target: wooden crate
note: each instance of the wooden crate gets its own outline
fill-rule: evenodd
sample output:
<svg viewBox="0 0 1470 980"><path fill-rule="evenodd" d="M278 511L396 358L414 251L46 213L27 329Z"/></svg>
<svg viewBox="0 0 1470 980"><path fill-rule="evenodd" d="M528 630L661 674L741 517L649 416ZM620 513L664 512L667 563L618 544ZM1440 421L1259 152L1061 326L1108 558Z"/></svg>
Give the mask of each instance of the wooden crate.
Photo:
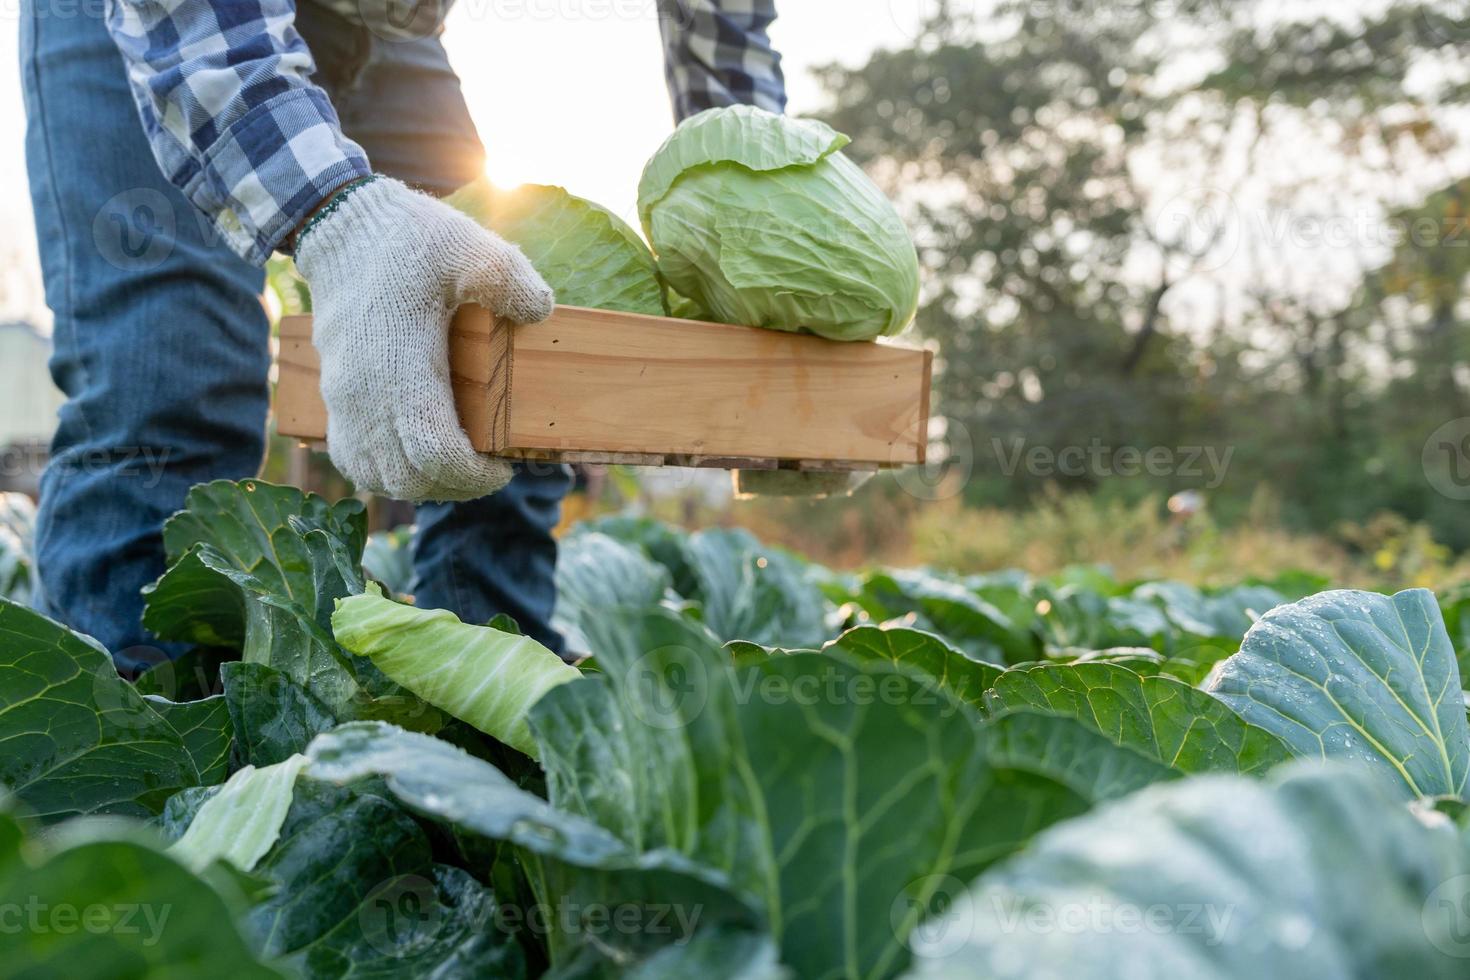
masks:
<svg viewBox="0 0 1470 980"><path fill-rule="evenodd" d="M888 345L837 342L815 337L753 328L563 306L543 323L522 326L497 319L481 306L466 306L457 313L450 334L450 359L454 394L461 422L477 450L515 458L664 465L699 465L731 468L874 469L924 462L932 355L927 351ZM326 411L319 392L319 360L310 342L310 316L289 316L281 319L276 418L279 433L308 441L326 439Z"/></svg>

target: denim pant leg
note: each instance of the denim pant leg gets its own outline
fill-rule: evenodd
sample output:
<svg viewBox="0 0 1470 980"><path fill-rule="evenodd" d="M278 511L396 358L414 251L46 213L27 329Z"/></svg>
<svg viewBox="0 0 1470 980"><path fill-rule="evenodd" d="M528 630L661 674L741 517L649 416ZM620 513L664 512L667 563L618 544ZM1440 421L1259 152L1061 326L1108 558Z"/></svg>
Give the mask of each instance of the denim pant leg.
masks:
<svg viewBox="0 0 1470 980"><path fill-rule="evenodd" d="M140 590L164 568L159 528L194 482L254 475L262 455L267 404L268 328L258 300L263 276L218 243L210 227L159 174L141 130L119 57L96 11L29 0L22 16L22 77L28 121L27 158L48 303L55 314L53 376L67 396L43 485L37 544L44 610L107 644L125 669L154 660L152 650L127 650L149 642L139 624ZM396 44L325 30L309 1L300 6L301 27L344 117L344 128L363 144L379 169L432 191L445 193L478 174L482 150L438 40ZM550 537L569 479L561 467L519 476L503 493L468 505L424 508L417 548L420 602L452 609L471 622L507 611L545 642L557 643L548 623L554 598L554 543Z"/></svg>
<svg viewBox="0 0 1470 980"><path fill-rule="evenodd" d="M555 570L557 547L551 532L560 519L561 502L572 484L569 468L554 463L520 467L511 483L499 493L470 502L422 505L418 510L419 531L415 543L416 596L419 605L451 609L465 622L484 623L498 613L512 615L525 633L560 654L565 641L550 623L556 597Z"/></svg>
<svg viewBox="0 0 1470 980"><path fill-rule="evenodd" d="M472 502L422 505L417 512L419 532L415 541L416 599L421 606L450 609L466 622L484 623L498 613L511 614L526 633L559 652L564 644L550 624L555 598L556 545L551 533L559 520L561 502L571 485L570 470L558 464L519 466L514 480L501 492ZM362 51L364 37L370 54L354 70L323 74L319 79L331 93L345 132L365 149L376 170L437 194L447 194L481 174L484 152L465 105L461 89L438 38L393 42L374 37L358 28L359 42L345 47ZM312 36L322 15L305 2L297 9L303 35L321 63L323 56ZM332 45L342 45L347 34L341 29L330 31ZM333 58L343 66L353 59Z"/></svg>
<svg viewBox="0 0 1470 980"><path fill-rule="evenodd" d="M36 543L44 611L105 643L125 670L158 659L140 625L140 589L164 570L160 527L195 482L254 475L261 460L267 411L268 327L259 299L263 275L228 251L189 204L161 175L147 144L125 78L123 64L101 20L100 5L27 0L22 8L21 67L27 120L26 153L47 301L54 314L53 378L67 396L42 484Z"/></svg>

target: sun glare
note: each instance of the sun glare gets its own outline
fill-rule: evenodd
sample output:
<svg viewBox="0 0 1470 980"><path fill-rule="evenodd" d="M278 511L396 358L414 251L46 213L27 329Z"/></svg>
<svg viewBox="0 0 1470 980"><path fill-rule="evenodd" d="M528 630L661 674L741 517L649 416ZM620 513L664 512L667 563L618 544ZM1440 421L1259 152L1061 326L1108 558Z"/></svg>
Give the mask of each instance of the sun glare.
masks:
<svg viewBox="0 0 1470 980"><path fill-rule="evenodd" d="M544 175L538 178L537 173L537 166L534 162L503 150L498 151L488 150L484 171L486 177L498 190L512 190L526 183L543 183L547 180Z"/></svg>

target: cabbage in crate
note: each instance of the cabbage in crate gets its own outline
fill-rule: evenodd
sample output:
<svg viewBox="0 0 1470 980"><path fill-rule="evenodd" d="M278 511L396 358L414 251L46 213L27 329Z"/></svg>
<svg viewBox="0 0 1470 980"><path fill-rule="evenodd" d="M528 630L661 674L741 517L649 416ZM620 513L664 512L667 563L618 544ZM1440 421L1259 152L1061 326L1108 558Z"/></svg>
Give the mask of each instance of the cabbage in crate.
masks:
<svg viewBox="0 0 1470 980"><path fill-rule="evenodd" d="M559 304L664 316L666 311L652 256L637 232L610 210L556 186L529 184L507 189L497 188L483 178L460 188L446 201L507 240L516 243L554 291Z"/></svg>
<svg viewBox="0 0 1470 980"><path fill-rule="evenodd" d="M857 341L898 333L912 320L917 304L919 287L916 251L896 210L860 168L838 152L849 139L819 121L793 119L744 105L707 110L683 122L650 159L639 182L639 217L666 282L712 320L786 330L806 330L831 339Z"/></svg>

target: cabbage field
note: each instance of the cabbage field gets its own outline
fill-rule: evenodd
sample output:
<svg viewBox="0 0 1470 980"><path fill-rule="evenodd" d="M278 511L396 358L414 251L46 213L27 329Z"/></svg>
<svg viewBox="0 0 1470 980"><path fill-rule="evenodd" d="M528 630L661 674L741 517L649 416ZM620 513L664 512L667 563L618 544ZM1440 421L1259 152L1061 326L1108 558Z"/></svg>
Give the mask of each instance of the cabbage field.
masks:
<svg viewBox="0 0 1470 980"><path fill-rule="evenodd" d="M10 791L0 822L0 962L33 976L586 977L1464 978L1470 971L1470 734L1461 677L1470 660L1470 591L1337 592L1302 572L1207 591L1175 582L1118 582L1101 568L959 576L919 571L832 572L728 528L684 533L642 518L610 517L577 526L561 543L559 622L574 648L592 656L571 668L503 618L484 626L407 605L403 536L367 538L363 507L253 481L198 486L164 531L171 567L147 592L146 626L195 650L131 683L117 676L106 650L15 601L0 601L0 780Z"/></svg>

